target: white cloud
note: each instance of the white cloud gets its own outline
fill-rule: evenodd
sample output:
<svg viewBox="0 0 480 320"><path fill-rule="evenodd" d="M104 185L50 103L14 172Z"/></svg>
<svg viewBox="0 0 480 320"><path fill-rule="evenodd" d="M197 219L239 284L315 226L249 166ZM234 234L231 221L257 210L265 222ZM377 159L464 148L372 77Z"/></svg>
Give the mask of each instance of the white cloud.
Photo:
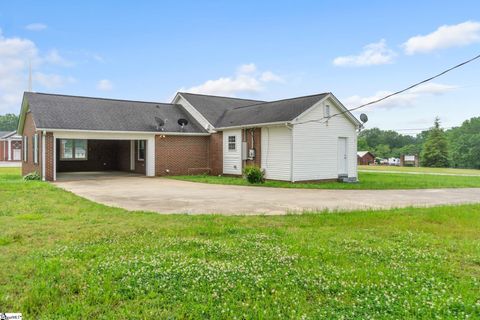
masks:
<svg viewBox="0 0 480 320"><path fill-rule="evenodd" d="M396 54L393 50L389 49L384 38L378 42L369 44L364 47L362 52L358 55L341 56L334 59L333 64L337 66L365 66L387 64L392 63Z"/></svg>
<svg viewBox="0 0 480 320"><path fill-rule="evenodd" d="M247 74L255 72L257 69L256 65L253 63L249 63L251 64L245 64L238 67L237 72L241 74Z"/></svg>
<svg viewBox="0 0 480 320"><path fill-rule="evenodd" d="M473 21L467 21L462 23L454 25L444 25L440 27L435 31L426 35L417 35L407 40L403 45L406 54L411 55L418 53L426 53L445 48L465 46L476 42L480 42L480 23Z"/></svg>
<svg viewBox="0 0 480 320"><path fill-rule="evenodd" d="M64 86L75 82L75 79L72 77L66 77L56 74L47 74L39 72L35 72L32 77L35 82L43 87L51 89L54 88L59 88Z"/></svg>
<svg viewBox="0 0 480 320"><path fill-rule="evenodd" d="M73 82L74 79L70 77L64 77L53 74L43 74L38 71L44 64L48 63L47 59L41 56L35 43L28 39L13 37L5 37L0 29L0 114L8 112L18 113L20 106L23 91L28 90L28 72L30 62L34 71L33 78L33 90L37 89L37 86L49 88L61 86Z"/></svg>
<svg viewBox="0 0 480 320"><path fill-rule="evenodd" d="M48 26L42 23L32 23L27 25L26 24L25 29L26 29L30 31L42 31L46 29L47 27Z"/></svg>
<svg viewBox="0 0 480 320"><path fill-rule="evenodd" d="M55 65L67 67L73 65L73 63L67 60L59 54L59 53L56 49L52 49L54 50L49 51L45 57L44 58L45 62Z"/></svg>
<svg viewBox="0 0 480 320"><path fill-rule="evenodd" d="M270 71L266 71L262 73L260 77L260 80L266 82L284 82L284 79L278 75Z"/></svg>
<svg viewBox="0 0 480 320"><path fill-rule="evenodd" d="M97 89L101 91L109 91L113 89L113 85L111 81L107 79L101 79L97 84Z"/></svg>
<svg viewBox="0 0 480 320"><path fill-rule="evenodd" d="M428 95L440 95L457 88L457 86L435 83L426 83L401 94L392 97L362 109L362 111L382 108L383 109L390 109L398 107L407 107L412 106L417 102L420 97ZM356 95L343 99L344 104L349 108L353 108L370 102L384 97L392 93L391 91L378 91L373 95L364 97Z"/></svg>
<svg viewBox="0 0 480 320"><path fill-rule="evenodd" d="M283 78L270 71L261 72L257 72L257 67L252 63L250 64L245 64L237 68L237 73L232 76L223 77L213 80L208 80L202 84L188 88L182 88L178 91L184 91L194 93L233 96L240 93L253 93L261 91L264 89L264 85L273 82L284 82Z"/></svg>

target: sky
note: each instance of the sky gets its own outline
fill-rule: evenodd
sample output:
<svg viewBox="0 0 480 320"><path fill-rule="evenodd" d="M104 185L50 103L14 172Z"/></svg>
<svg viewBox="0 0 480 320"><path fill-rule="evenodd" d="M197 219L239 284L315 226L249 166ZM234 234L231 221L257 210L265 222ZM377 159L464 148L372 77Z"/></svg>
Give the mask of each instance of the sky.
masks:
<svg viewBox="0 0 480 320"><path fill-rule="evenodd" d="M19 112L23 92L29 89L29 69L32 73L32 91L159 102L170 102L177 91L182 91L265 100L274 100L331 91L346 107L355 107L415 83L480 54L480 1L474 1L244 1L24 1L0 2L0 114ZM369 120L365 128L393 129L405 134L413 134L432 126L434 118L439 116L444 127L458 126L466 119L480 115L480 59L406 93L359 111L368 114Z"/></svg>

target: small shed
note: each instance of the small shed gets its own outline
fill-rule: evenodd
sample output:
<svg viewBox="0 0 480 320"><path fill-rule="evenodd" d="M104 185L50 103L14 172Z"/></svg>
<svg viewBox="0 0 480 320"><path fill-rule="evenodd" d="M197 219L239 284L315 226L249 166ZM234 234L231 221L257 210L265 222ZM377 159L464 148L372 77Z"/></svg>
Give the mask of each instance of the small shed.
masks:
<svg viewBox="0 0 480 320"><path fill-rule="evenodd" d="M371 152L367 151L358 151L357 154L357 161L358 165L370 165L375 163L375 157Z"/></svg>

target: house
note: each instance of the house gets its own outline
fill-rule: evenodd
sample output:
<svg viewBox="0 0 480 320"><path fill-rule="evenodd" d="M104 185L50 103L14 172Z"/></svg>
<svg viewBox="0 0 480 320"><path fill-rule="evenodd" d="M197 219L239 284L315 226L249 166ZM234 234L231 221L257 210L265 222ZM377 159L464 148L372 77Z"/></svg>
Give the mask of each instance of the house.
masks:
<svg viewBox="0 0 480 320"><path fill-rule="evenodd" d="M358 165L366 165L375 164L375 157L373 154L368 151L358 151L357 154L357 161Z"/></svg>
<svg viewBox="0 0 480 320"><path fill-rule="evenodd" d="M16 131L0 131L0 161L21 161L22 138L18 135Z"/></svg>
<svg viewBox="0 0 480 320"><path fill-rule="evenodd" d="M233 175L241 175L245 165L256 165L264 168L267 179L291 181L330 180L344 177L357 180L357 163L356 159L357 131L362 125L331 92L271 102L178 92L171 103L144 102L26 92L23 97L18 132L23 137L22 174L36 171L44 180L53 181L64 172L119 170L153 176L196 174L201 173Z"/></svg>

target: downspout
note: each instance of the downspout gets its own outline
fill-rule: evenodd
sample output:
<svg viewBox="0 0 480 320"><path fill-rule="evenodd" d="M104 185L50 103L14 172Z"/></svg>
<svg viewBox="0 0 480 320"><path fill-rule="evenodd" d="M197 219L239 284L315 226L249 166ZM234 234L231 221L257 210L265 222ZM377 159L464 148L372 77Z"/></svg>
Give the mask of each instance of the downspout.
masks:
<svg viewBox="0 0 480 320"><path fill-rule="evenodd" d="M293 184L295 182L294 177L294 152L293 133L293 126L290 126L289 123L285 123L285 125L291 132L291 137L290 141L291 147L291 151L290 158L291 156L290 174L290 180Z"/></svg>
<svg viewBox="0 0 480 320"><path fill-rule="evenodd" d="M46 135L46 131L42 131L42 136L41 134L42 142L42 159L41 157L42 165L42 181L45 181L46 179L46 143L45 139Z"/></svg>

